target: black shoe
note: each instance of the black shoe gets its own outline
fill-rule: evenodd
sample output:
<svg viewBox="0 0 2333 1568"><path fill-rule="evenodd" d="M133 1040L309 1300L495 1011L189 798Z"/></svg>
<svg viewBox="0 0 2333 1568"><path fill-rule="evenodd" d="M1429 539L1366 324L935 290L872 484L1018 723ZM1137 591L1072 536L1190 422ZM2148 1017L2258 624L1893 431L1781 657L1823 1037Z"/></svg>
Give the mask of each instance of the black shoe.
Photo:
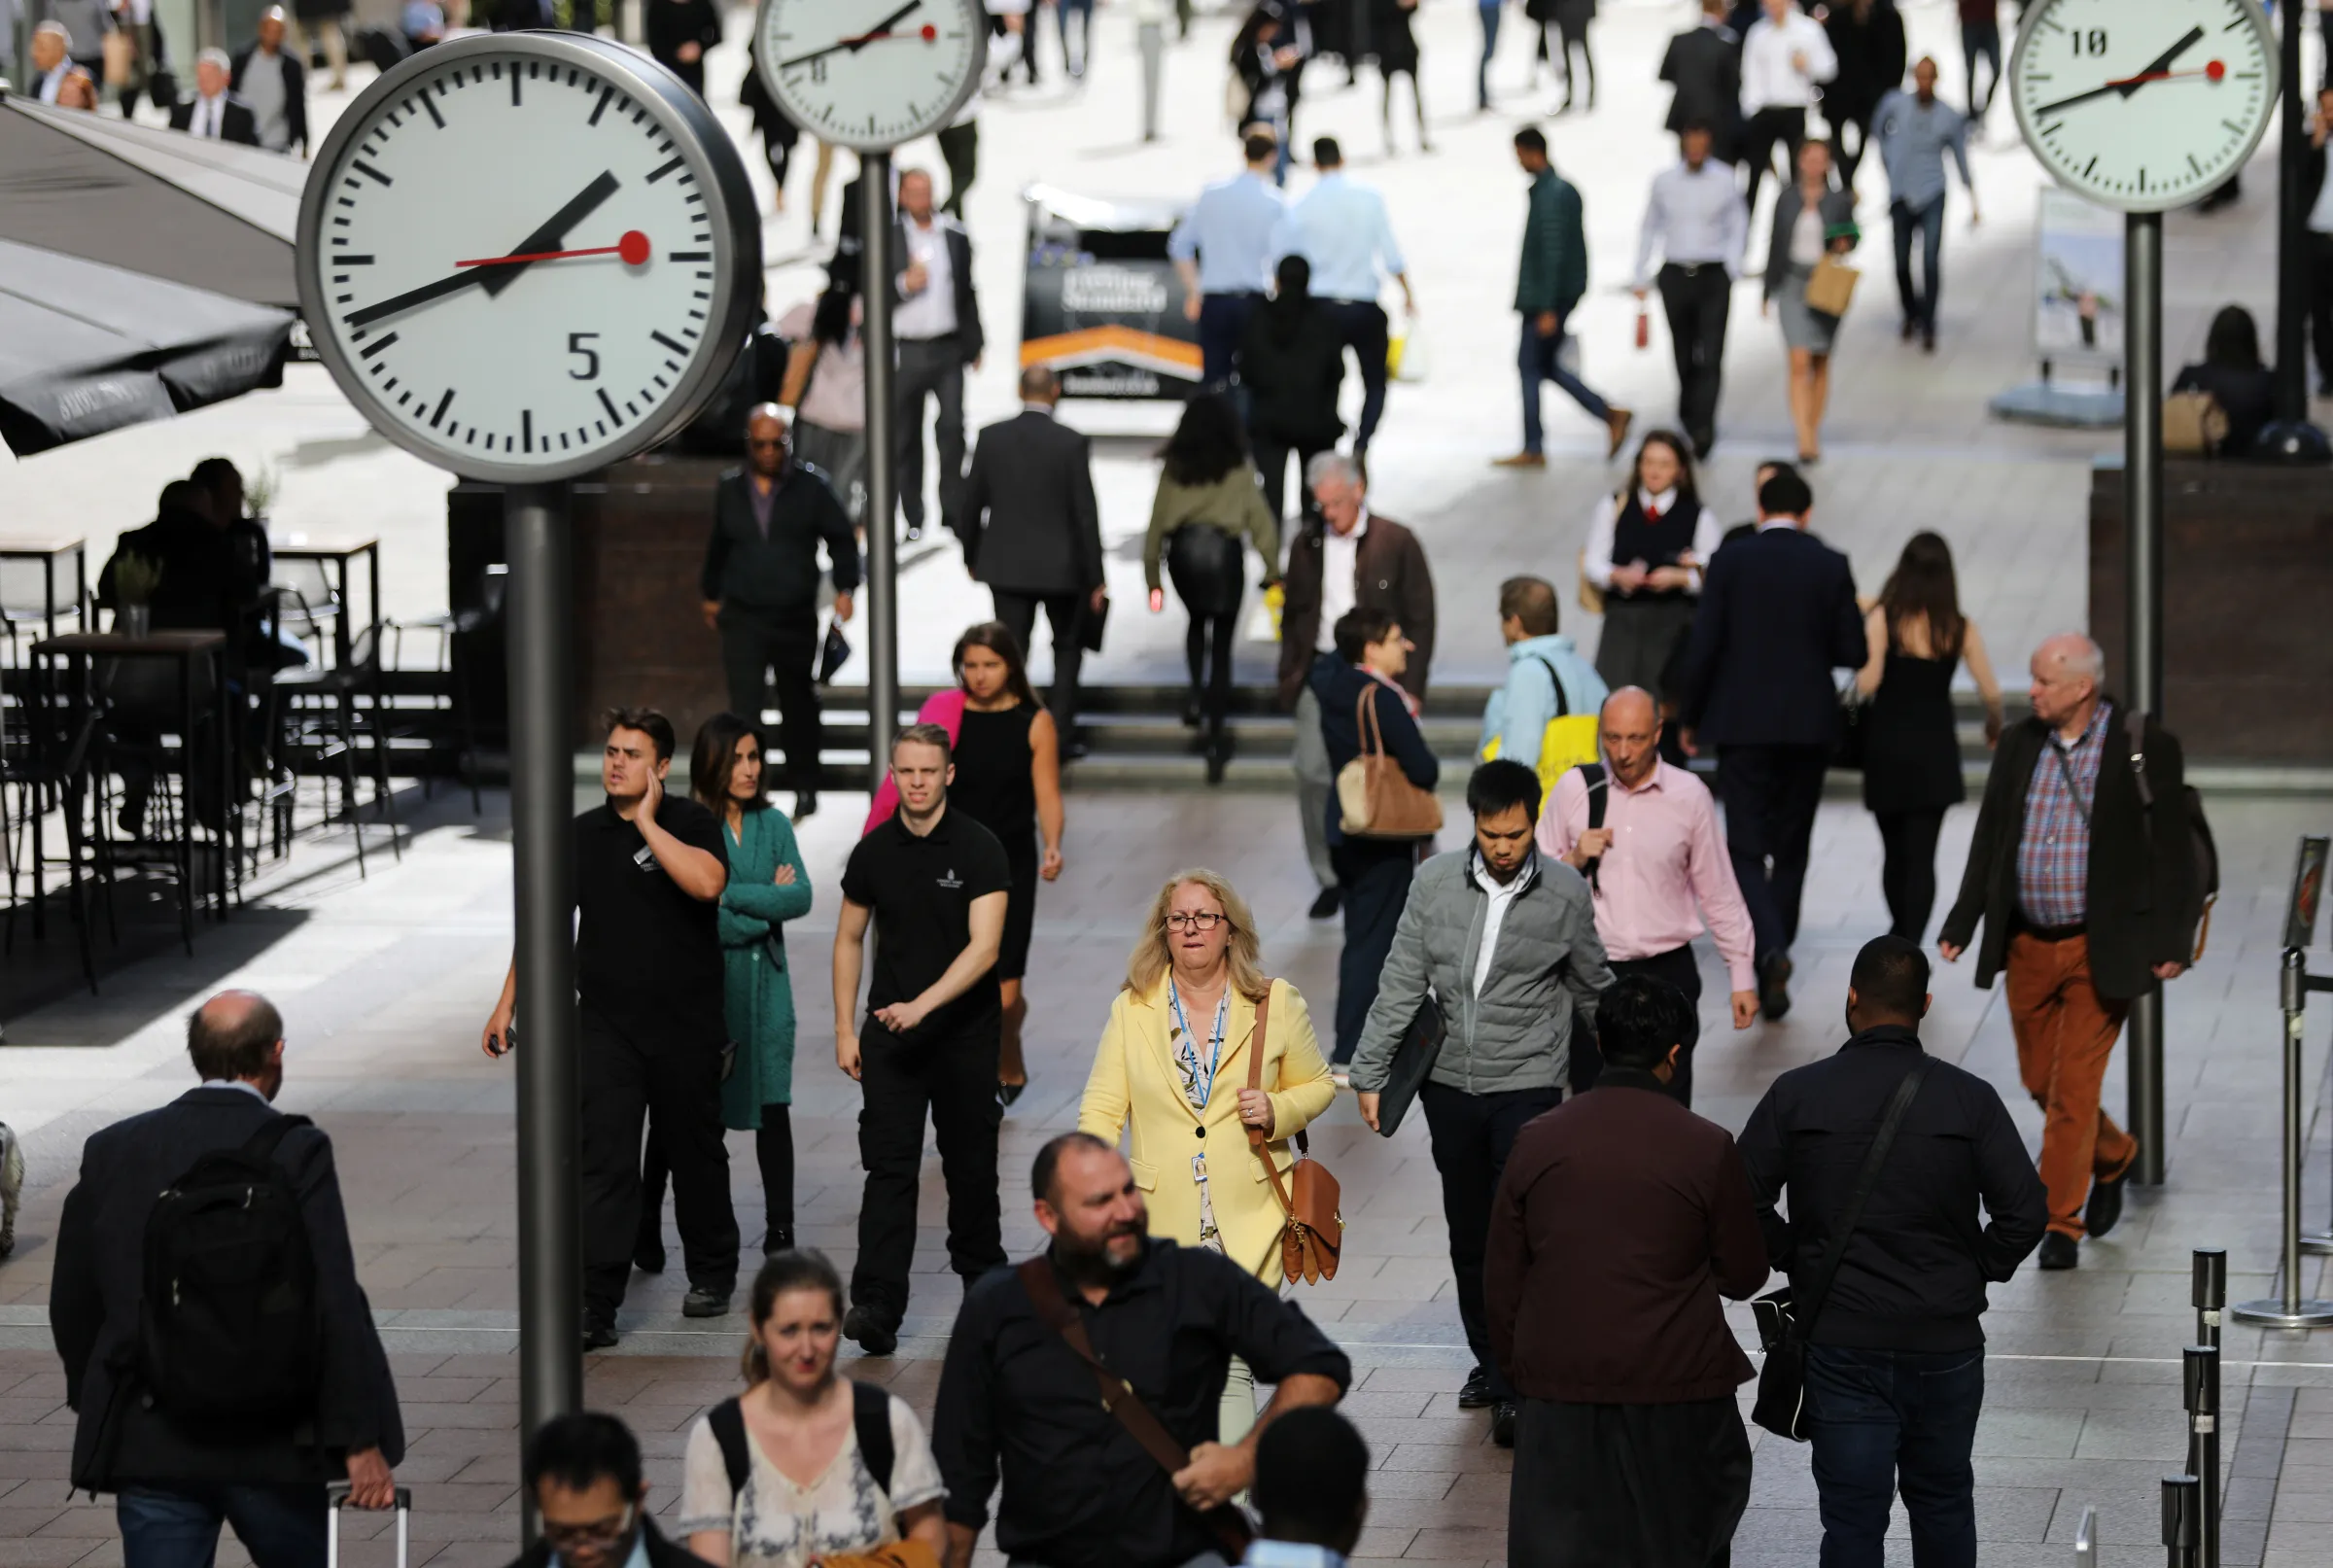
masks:
<svg viewBox="0 0 2333 1568"><path fill-rule="evenodd" d="M1219 731L1209 738L1205 750L1206 780L1210 785L1219 785L1223 781L1232 751L1229 732Z"/></svg>
<svg viewBox="0 0 2333 1568"><path fill-rule="evenodd" d="M1706 460L1716 441L1714 430L1705 429L1688 434L1694 450L1694 455L1697 460Z"/></svg>
<svg viewBox="0 0 2333 1568"><path fill-rule="evenodd" d="M898 1338L895 1328L883 1324L872 1309L862 1305L851 1307L845 1317L842 1331L844 1336L858 1344L864 1354L871 1356L888 1356L896 1349Z"/></svg>
<svg viewBox="0 0 2333 1568"><path fill-rule="evenodd" d="M729 1314L733 1289L715 1289L708 1287L692 1287L684 1299L681 1310L684 1317L697 1318L720 1317Z"/></svg>
<svg viewBox="0 0 2333 1568"><path fill-rule="evenodd" d="M790 822L798 824L817 813L818 806L818 796L811 792L801 792L797 794L795 806L790 816Z"/></svg>
<svg viewBox="0 0 2333 1568"><path fill-rule="evenodd" d="M1760 967L1758 978L1759 1008L1762 1016L1770 1022L1778 1022L1788 1015L1792 1002L1786 985L1793 972L1793 965L1786 955L1776 955Z"/></svg>
<svg viewBox="0 0 2333 1568"><path fill-rule="evenodd" d="M794 1249L796 1244L791 1227L770 1226L766 1232L763 1249L765 1257L776 1253Z"/></svg>
<svg viewBox="0 0 2333 1568"><path fill-rule="evenodd" d="M1182 712L1182 722L1185 727L1195 729L1201 728L1203 718L1202 705L1200 695L1195 691L1187 695Z"/></svg>
<svg viewBox="0 0 2333 1568"><path fill-rule="evenodd" d="M1339 913L1341 901L1340 888L1331 887L1322 889L1308 909L1308 918L1314 920L1325 920L1333 918Z"/></svg>
<svg viewBox="0 0 2333 1568"><path fill-rule="evenodd" d="M1000 1106L1008 1108L1015 1104L1028 1087L1026 1081L1019 1083L1010 1083L999 1081L997 1088L997 1098Z"/></svg>
<svg viewBox="0 0 2333 1568"><path fill-rule="evenodd" d="M641 1272L651 1274L660 1274L666 1266L667 1253L659 1234L644 1232L637 1243L633 1259L633 1266Z"/></svg>
<svg viewBox="0 0 2333 1568"><path fill-rule="evenodd" d="M1493 1409L1491 1427L1492 1440L1499 1447L1512 1449L1515 1446L1518 1408L1515 1401L1504 1400L1496 1403Z"/></svg>
<svg viewBox="0 0 2333 1568"><path fill-rule="evenodd" d="M583 1349L587 1351L611 1347L618 1343L619 1337L610 1319L602 1318L586 1313L583 1319L581 1341Z"/></svg>
<svg viewBox="0 0 2333 1568"><path fill-rule="evenodd" d="M1460 1409L1480 1409L1490 1407L1494 1401L1486 1370L1478 1365L1470 1371L1457 1395L1457 1403Z"/></svg>
<svg viewBox="0 0 2333 1568"><path fill-rule="evenodd" d="M2037 1267L2043 1271L2064 1271L2078 1267L2078 1246L2075 1238L2055 1230L2045 1233L2037 1254Z"/></svg>
<svg viewBox="0 0 2333 1568"><path fill-rule="evenodd" d="M1902 319L1899 329L1899 341L1910 342L1913 338L1917 330L1917 323L1909 316Z"/></svg>
<svg viewBox="0 0 2333 1568"><path fill-rule="evenodd" d="M1933 355L1936 348L1936 334L1933 328L1923 329L1922 337L1922 349L1925 354Z"/></svg>
<svg viewBox="0 0 2333 1568"><path fill-rule="evenodd" d="M2094 1180L2084 1212L2085 1233L2092 1239L2103 1237L2112 1230L2120 1219L2123 1209L2124 1188L2130 1174L2127 1167L2124 1173L2110 1180L2101 1179Z"/></svg>

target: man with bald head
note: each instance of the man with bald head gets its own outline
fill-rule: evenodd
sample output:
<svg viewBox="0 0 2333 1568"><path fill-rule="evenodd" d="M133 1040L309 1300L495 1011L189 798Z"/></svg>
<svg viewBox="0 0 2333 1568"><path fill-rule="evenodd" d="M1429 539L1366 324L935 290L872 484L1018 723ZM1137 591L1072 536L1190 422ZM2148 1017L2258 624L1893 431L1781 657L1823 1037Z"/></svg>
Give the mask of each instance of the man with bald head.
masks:
<svg viewBox="0 0 2333 1568"><path fill-rule="evenodd" d="M2003 971L2022 1081L2045 1114L2039 1172L2049 1196L2049 1222L2037 1262L2044 1271L2074 1268L2081 1237L2101 1237L2116 1224L2138 1142L2101 1108L2102 1082L2129 1002L2179 974L2191 958L2203 913L2179 743L2151 719L2102 694L2105 655L2089 637L2070 631L2042 642L2031 659L2031 715L2002 734L1993 760L1958 899L1940 926L1937 949L1948 963L1963 956L1982 921L1975 979L1985 989Z"/></svg>
<svg viewBox="0 0 2333 1568"><path fill-rule="evenodd" d="M1706 923L1727 974L1733 1028L1747 1029L1758 1012L1752 923L1720 829L1711 793L1692 773L1660 760L1661 720L1655 700L1642 688L1629 685L1610 694L1598 717L1601 763L1578 765L1560 778L1539 820L1536 839L1541 851L1587 876L1596 926L1615 976L1643 975L1663 980L1683 993L1694 1011L1666 1090L1689 1107L1702 979L1692 943ZM1579 1091L1592 1086L1600 1064L1591 1045L1584 1039L1574 1049L1572 1082Z"/></svg>
<svg viewBox="0 0 2333 1568"><path fill-rule="evenodd" d="M169 1103L92 1134L58 1223L49 1315L77 1424L70 1476L73 1487L114 1494L126 1561L170 1567L207 1563L226 1523L261 1568L322 1568L327 1547L326 1483L346 1479L358 1507L389 1508L404 1441L395 1382L356 1272L331 1139L305 1118L277 1113L286 1051L282 1019L264 996L234 990L213 996L188 1018L187 1045L199 1085ZM165 1195L186 1215L198 1192L264 1170L275 1193L295 1205L305 1256L291 1248L266 1279L270 1294L304 1293L315 1310L312 1360L303 1370L281 1340L246 1346L233 1338L239 1312L196 1271L172 1275L167 1296L177 1312L154 1312L163 1282L147 1276L149 1217ZM237 1369L236 1399L276 1398L258 1412L213 1409L221 1392L172 1355L196 1343Z"/></svg>
<svg viewBox="0 0 2333 1568"><path fill-rule="evenodd" d="M749 411L747 427L748 469L726 472L716 483L714 525L702 573L703 613L707 626L717 633L731 711L760 730L764 754L776 753L762 720L773 672L797 821L816 812L823 728L815 681L818 650L819 544L825 547L836 622L849 621L860 574L856 539L847 510L819 470L789 458L790 418L783 407L765 402Z"/></svg>
<svg viewBox="0 0 2333 1568"><path fill-rule="evenodd" d="M1086 621L1102 613L1106 597L1089 438L1054 418L1062 388L1052 368L1033 365L1020 375L1021 413L980 431L958 524L967 572L991 588L996 618L1010 628L1027 656L1038 609L1044 610L1052 641L1054 674L1047 700L1066 756L1084 754L1075 738L1076 690Z"/></svg>

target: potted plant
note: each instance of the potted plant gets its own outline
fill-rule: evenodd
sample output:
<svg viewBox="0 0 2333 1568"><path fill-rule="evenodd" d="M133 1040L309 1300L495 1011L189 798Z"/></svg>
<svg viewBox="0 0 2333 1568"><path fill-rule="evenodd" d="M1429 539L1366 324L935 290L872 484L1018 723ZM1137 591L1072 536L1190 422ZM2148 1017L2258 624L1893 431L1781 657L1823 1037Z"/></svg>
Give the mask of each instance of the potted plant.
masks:
<svg viewBox="0 0 2333 1568"><path fill-rule="evenodd" d="M115 631L132 638L145 638L152 630L151 607L152 597L161 578L161 569L158 561L133 553L122 555L114 567Z"/></svg>

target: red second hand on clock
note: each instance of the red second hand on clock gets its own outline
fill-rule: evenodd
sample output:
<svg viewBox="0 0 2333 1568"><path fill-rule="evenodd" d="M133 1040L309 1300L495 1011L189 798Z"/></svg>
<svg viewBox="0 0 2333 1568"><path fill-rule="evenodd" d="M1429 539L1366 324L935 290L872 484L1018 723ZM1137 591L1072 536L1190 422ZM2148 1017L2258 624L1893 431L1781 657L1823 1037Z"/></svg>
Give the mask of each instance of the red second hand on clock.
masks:
<svg viewBox="0 0 2333 1568"><path fill-rule="evenodd" d="M2164 71L2138 75L2108 82L2107 86L2113 87L2129 87L2156 81L2197 77L2203 77L2214 82L2222 80L2227 72L2223 61L2213 60L2201 69L2184 71Z"/></svg>
<svg viewBox="0 0 2333 1568"><path fill-rule="evenodd" d="M618 243L613 246L518 254L455 261L455 267L466 267L530 263L559 260L612 255L617 255L626 265L643 265L649 260L651 249L650 241L643 231L629 230L620 236Z"/></svg>
<svg viewBox="0 0 2333 1568"><path fill-rule="evenodd" d="M888 30L880 30L838 41L839 45L846 47L860 45L876 41L896 40L933 42L936 38L936 25L926 24L916 31L907 33L894 33Z"/></svg>

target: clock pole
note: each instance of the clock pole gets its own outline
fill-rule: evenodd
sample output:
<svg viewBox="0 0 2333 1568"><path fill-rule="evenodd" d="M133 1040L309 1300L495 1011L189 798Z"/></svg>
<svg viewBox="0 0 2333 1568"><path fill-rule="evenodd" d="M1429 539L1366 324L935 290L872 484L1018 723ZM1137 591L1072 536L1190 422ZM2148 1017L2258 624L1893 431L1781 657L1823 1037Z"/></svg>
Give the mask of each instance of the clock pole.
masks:
<svg viewBox="0 0 2333 1568"><path fill-rule="evenodd" d="M2163 223L2160 212L2126 215L2125 512L2126 516L2126 702L2161 719L2163 694L2163 455L2161 414L2162 346ZM2160 985L2133 999L2128 1014L2128 1122L2140 1149L2132 1175L2141 1186L2159 1186L2165 1179L2164 1050Z"/></svg>
<svg viewBox="0 0 2333 1568"><path fill-rule="evenodd" d="M860 240L865 376L867 463L868 735L870 792L879 789L888 768L889 742L898 729L897 602L896 551L893 532L896 507L891 274L891 156L887 150L861 153Z"/></svg>
<svg viewBox="0 0 2333 1568"><path fill-rule="evenodd" d="M579 1208L580 1101L572 925L575 889L571 837L574 813L573 604L568 485L513 485L505 492L505 542L511 573L509 599L511 804L515 858L517 1010L523 1048L517 1052L517 1177L519 1240L521 1430L531 1435L551 1417L582 1409L580 1320L582 1278ZM532 1546L539 1524L531 1492L523 1500L525 1538Z"/></svg>

